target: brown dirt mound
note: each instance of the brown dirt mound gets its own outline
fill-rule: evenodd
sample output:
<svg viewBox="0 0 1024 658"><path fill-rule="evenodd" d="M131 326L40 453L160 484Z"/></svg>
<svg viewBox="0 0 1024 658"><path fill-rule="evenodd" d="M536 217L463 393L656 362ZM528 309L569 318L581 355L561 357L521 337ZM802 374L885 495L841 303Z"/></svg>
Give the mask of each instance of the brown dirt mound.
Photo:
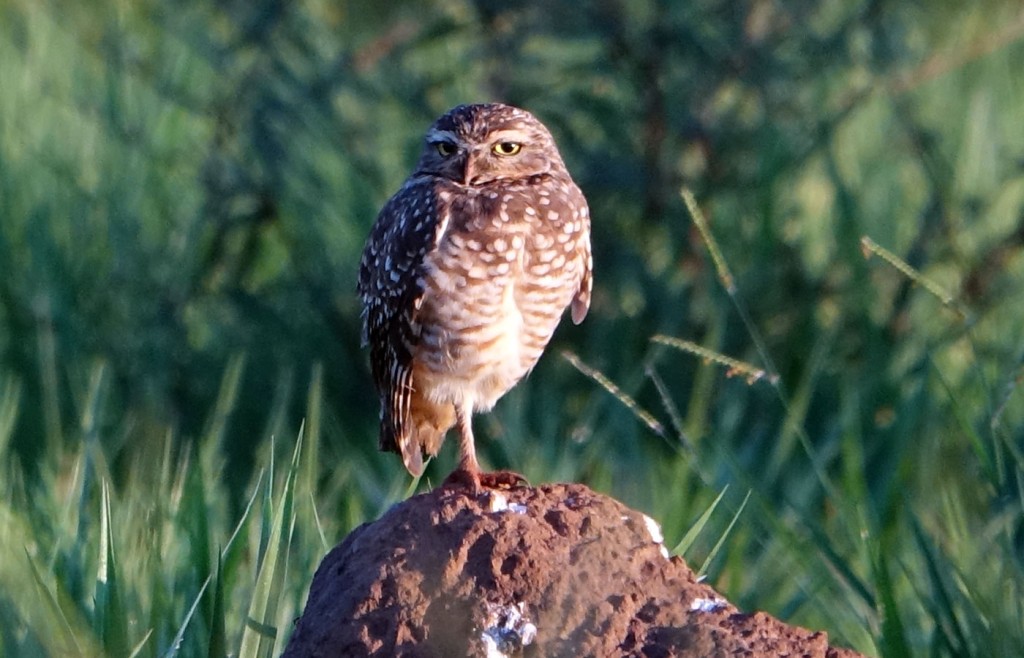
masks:
<svg viewBox="0 0 1024 658"><path fill-rule="evenodd" d="M320 656L532 656L729 657L789 656L843 658L858 656L854 652L829 647L826 635L787 625L763 613L743 614L696 578L680 557L668 558L656 525L642 514L580 485L559 484L484 493L477 497L442 488L398 504L377 521L359 527L325 557L314 578L307 603L284 655L289 658Z"/></svg>

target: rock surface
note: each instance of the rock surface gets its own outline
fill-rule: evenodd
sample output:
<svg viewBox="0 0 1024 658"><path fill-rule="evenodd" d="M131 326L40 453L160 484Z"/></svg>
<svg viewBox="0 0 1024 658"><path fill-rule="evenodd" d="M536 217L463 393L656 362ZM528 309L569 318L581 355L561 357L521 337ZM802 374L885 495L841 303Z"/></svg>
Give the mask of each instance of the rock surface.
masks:
<svg viewBox="0 0 1024 658"><path fill-rule="evenodd" d="M444 657L449 656L593 656L668 657L785 656L849 658L860 654L828 646L827 636L784 624L764 613L743 614L708 586L700 583L680 557L668 558L657 527L649 518L583 486L558 484L483 493L474 498L461 491L441 489L399 503L376 522L359 526L324 558L312 582L306 608L285 651L285 657L370 656Z"/></svg>

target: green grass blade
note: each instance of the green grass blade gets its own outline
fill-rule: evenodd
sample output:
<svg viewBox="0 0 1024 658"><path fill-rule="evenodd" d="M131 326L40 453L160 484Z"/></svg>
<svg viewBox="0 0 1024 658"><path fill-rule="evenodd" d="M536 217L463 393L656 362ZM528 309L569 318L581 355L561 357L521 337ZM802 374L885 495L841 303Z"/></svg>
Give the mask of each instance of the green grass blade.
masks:
<svg viewBox="0 0 1024 658"><path fill-rule="evenodd" d="M908 658L912 655L907 643L906 632L897 601L897 596L890 570L885 548L881 547L874 558L872 569L874 573L877 592L877 600L880 606L881 628L881 636L880 643L886 658Z"/></svg>
<svg viewBox="0 0 1024 658"><path fill-rule="evenodd" d="M179 525L188 539L189 563L199 578L205 578L212 574L212 550L210 536L210 519L211 506L207 490L206 476L203 465L194 451L185 478L178 520ZM212 613L212 602L208 601L204 605L204 617L208 618Z"/></svg>
<svg viewBox="0 0 1024 658"><path fill-rule="evenodd" d="M326 554L331 547L327 540L326 536L317 507L314 494L310 491L310 505L322 551Z"/></svg>
<svg viewBox="0 0 1024 658"><path fill-rule="evenodd" d="M109 480L103 479L101 493L100 541L96 585L96 629L106 653L115 656L121 656L129 654L128 627L128 617L120 587L113 543Z"/></svg>
<svg viewBox="0 0 1024 658"><path fill-rule="evenodd" d="M163 658L172 658L176 656L181 647L185 633L201 602L204 594L211 581L212 575L206 579L192 603L187 614L179 627L175 636L167 650L162 654Z"/></svg>
<svg viewBox="0 0 1024 658"><path fill-rule="evenodd" d="M222 378L221 384L213 414L208 421L204 433L204 443L209 444L221 445L225 436L232 411L236 408L246 361L243 354L234 354L230 360Z"/></svg>
<svg viewBox="0 0 1024 658"><path fill-rule="evenodd" d="M951 573L954 569L944 561L940 564L941 556L932 546L924 531L915 518L911 518L911 527L915 541L923 558L935 600L932 609L941 630L947 634L948 642L954 655L963 656L970 655L967 634L961 617L958 613L954 601L954 590L947 582L946 574Z"/></svg>
<svg viewBox="0 0 1024 658"><path fill-rule="evenodd" d="M322 425L323 389L323 369L322 364L318 363L313 367L307 396L306 417L303 423L303 429L302 433L305 438L305 448L303 458L302 476L305 486L310 493L314 492L319 478L320 460L320 446Z"/></svg>
<svg viewBox="0 0 1024 658"><path fill-rule="evenodd" d="M149 629L144 636L136 645L128 655L128 658L137 658L140 654L145 646L147 644L153 633L153 629Z"/></svg>
<svg viewBox="0 0 1024 658"><path fill-rule="evenodd" d="M271 531L260 566L249 610L238 656L242 658L266 658L273 654L279 630L276 625L276 613L283 586L294 519L293 503L295 486L299 468L303 437L300 433L280 498L271 520Z"/></svg>
<svg viewBox="0 0 1024 658"><path fill-rule="evenodd" d="M998 487L1003 485L1003 475L998 466L998 442L993 441L990 449L983 437L978 432L968 415L970 410L964 408L957 390L951 385L932 359L928 360L949 402L949 407L959 429L967 439L982 467L982 471L988 480Z"/></svg>
<svg viewBox="0 0 1024 658"><path fill-rule="evenodd" d="M728 489L727 485L695 522L672 551L672 555L684 555L689 549L703 530L716 508L723 498Z"/></svg>
<svg viewBox="0 0 1024 658"><path fill-rule="evenodd" d="M260 542L258 548L256 570L258 574L263 569L263 562L267 555L267 549L273 532L274 482L276 455L275 442L272 437L269 449L269 456L268 476L263 491L263 499L260 511Z"/></svg>
<svg viewBox="0 0 1024 658"><path fill-rule="evenodd" d="M267 472L261 470L257 477L253 492L248 501L240 519L235 526L227 542L220 553L220 559L222 566L230 572L241 558L243 553L244 544L237 541L247 527L252 515L251 513L256 500L262 490L261 483Z"/></svg>
<svg viewBox="0 0 1024 658"><path fill-rule="evenodd" d="M866 605L873 608L876 604L876 598L865 581L856 572L852 563L837 551L833 541L829 537L821 528L811 525L807 525L803 528L810 533L813 543L817 549L817 556L831 571L835 579L842 584L848 595L854 594Z"/></svg>
<svg viewBox="0 0 1024 658"><path fill-rule="evenodd" d="M100 656L101 654L92 637L88 636L85 624L78 620L71 604L62 605L57 596L46 584L27 549L26 557L41 605L35 609L37 616L35 620L37 635L51 650L53 655ZM74 622L65 610L72 611Z"/></svg>
<svg viewBox="0 0 1024 658"><path fill-rule="evenodd" d="M22 390L20 381L11 376L5 378L0 389L0 457L5 456L17 419Z"/></svg>
<svg viewBox="0 0 1024 658"><path fill-rule="evenodd" d="M224 592L223 561L220 554L218 554L217 570L214 576L214 593L211 619L209 621L210 634L207 655L211 658L222 658L227 655L226 626L224 603Z"/></svg>
<svg viewBox="0 0 1024 658"><path fill-rule="evenodd" d="M743 501L719 539L706 558L697 573L698 577L705 575L710 564L722 548L733 528L746 506L752 493L749 490Z"/></svg>

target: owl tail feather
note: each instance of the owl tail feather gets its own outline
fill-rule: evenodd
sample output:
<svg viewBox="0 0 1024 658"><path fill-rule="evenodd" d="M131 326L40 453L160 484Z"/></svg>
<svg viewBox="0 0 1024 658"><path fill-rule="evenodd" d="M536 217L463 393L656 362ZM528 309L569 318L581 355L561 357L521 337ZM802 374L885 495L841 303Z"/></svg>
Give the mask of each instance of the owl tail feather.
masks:
<svg viewBox="0 0 1024 658"><path fill-rule="evenodd" d="M405 440L399 442L403 462L408 472L414 477L418 477L422 474L424 465L423 464L422 452L418 441L409 440L412 437L406 437Z"/></svg>
<svg viewBox="0 0 1024 658"><path fill-rule="evenodd" d="M402 429L396 428L389 418L384 417L382 421L379 439L379 450L387 452L394 452L399 454L407 471L414 477L418 477L422 474L424 466L422 453L420 445L415 436L415 430Z"/></svg>
<svg viewBox="0 0 1024 658"><path fill-rule="evenodd" d="M424 466L424 455L431 459L436 455L451 424L436 417L420 418L407 437L399 437L397 442L405 466L411 475L418 478L422 473ZM442 424L437 424L440 419Z"/></svg>
<svg viewBox="0 0 1024 658"><path fill-rule="evenodd" d="M409 414L398 422L389 414L383 414L379 444L381 450L399 453L406 468L413 477L420 477L424 468L424 456L434 457L438 452L447 432L455 422L454 407L450 404L438 404L432 403L417 396L412 396L410 403Z"/></svg>

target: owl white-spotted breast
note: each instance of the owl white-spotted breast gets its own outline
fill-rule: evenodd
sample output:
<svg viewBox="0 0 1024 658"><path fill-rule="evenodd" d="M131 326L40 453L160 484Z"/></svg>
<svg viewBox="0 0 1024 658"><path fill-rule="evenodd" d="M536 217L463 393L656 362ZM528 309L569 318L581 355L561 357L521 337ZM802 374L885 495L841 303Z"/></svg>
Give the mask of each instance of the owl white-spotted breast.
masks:
<svg viewBox="0 0 1024 658"><path fill-rule="evenodd" d="M574 323L582 322L590 306L592 265L588 205L570 176L547 128L528 111L503 104L475 104L456 107L438 119L427 131L421 156L414 172L380 211L361 256L358 287L363 307L364 344L369 344L373 378L381 401L380 449L398 452L409 472L417 477L423 470L423 454L435 456L449 428L458 425L460 461L449 481L466 485L476 492L482 486L499 486L519 477L511 473L480 473L470 419L474 411L487 411L534 367L568 306Z"/></svg>

